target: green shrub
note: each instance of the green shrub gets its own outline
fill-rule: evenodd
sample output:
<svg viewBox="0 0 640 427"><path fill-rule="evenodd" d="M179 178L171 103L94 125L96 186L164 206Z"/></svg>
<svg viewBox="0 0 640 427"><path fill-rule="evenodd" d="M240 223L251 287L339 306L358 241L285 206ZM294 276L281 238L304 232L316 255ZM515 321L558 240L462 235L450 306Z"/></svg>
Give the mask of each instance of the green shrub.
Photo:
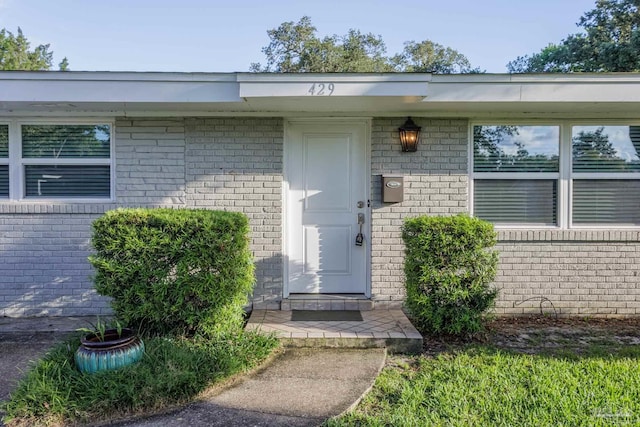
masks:
<svg viewBox="0 0 640 427"><path fill-rule="evenodd" d="M486 249L495 245L497 239L493 226L485 221L464 215L445 217L432 217L424 216L405 220L403 228L403 237L406 248L405 270L407 295L406 304L418 327L424 331L432 333L470 334L481 330L484 314L493 306L498 291L490 286L497 272L498 252Z"/></svg>
<svg viewBox="0 0 640 427"><path fill-rule="evenodd" d="M221 333L233 333L242 328L245 303L254 283L253 268L248 238L249 229L247 217L239 213L203 210L169 209L118 209L107 213L93 222L92 244L97 253L89 258L96 270L95 287L99 293L112 298L112 306L118 318L124 323L152 335L170 334L215 336Z"/></svg>

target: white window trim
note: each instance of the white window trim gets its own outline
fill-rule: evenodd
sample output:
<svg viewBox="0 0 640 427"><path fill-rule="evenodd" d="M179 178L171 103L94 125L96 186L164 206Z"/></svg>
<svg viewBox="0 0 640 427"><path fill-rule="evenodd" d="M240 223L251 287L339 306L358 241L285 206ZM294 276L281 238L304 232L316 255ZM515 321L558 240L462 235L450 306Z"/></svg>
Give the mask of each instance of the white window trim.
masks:
<svg viewBox="0 0 640 427"><path fill-rule="evenodd" d="M557 190L557 205L558 224L553 226L545 226L529 224L496 224L494 228L502 230L514 229L577 230L640 230L640 226L607 224L589 225L574 225L572 219L572 202L573 180L584 179L594 180L599 179L617 179L640 180L640 172L633 173L607 172L572 172L572 126L640 126L640 122L622 119L609 120L590 119L568 120L564 119L556 120L513 120L478 119L469 122L468 138L469 142L468 153L469 175L469 213L474 216L474 180L479 179L558 179ZM536 126L559 126L560 145L559 150L560 161L559 166L559 173L530 173L508 172L503 173L487 172L474 172L473 131L473 126L486 126L505 125Z"/></svg>
<svg viewBox="0 0 640 427"><path fill-rule="evenodd" d="M9 166L9 198L11 195L11 176L10 159L8 155L5 159L5 157L0 157L0 165L5 166ZM11 127L9 122L7 121L0 121L0 126L8 126L9 132L11 131ZM7 199L3 197L0 197L0 202ZM9 147L9 154L11 153L10 146ZM10 133L9 136L9 142L10 140Z"/></svg>
<svg viewBox="0 0 640 427"><path fill-rule="evenodd" d="M102 204L115 202L116 175L115 152L115 120L102 118L60 119L19 118L11 120L0 119L0 124L9 124L9 157L5 164L9 164L9 199L0 199L0 203L12 202L17 203L50 204L76 204L83 203ZM109 158L52 159L48 158L22 158L21 125L95 125L104 124L110 126L110 149ZM49 164L72 165L110 165L110 196L102 198L25 197L24 170L24 165L46 165Z"/></svg>
<svg viewBox="0 0 640 427"><path fill-rule="evenodd" d="M520 121L508 120L503 121L489 120L482 120L478 121L471 121L469 125L469 147L468 151L469 177L470 186L469 191L469 206L470 214L474 216L474 189L473 184L476 179L504 179L523 180L527 179L534 180L557 180L557 200L561 201L562 189L560 183L562 175L562 128L559 123L548 121L550 120L538 121L524 120ZM559 151L560 159L559 172L474 172L474 161L473 130L474 126L483 126L507 125L536 126L554 126L559 127L560 146ZM556 206L556 212L558 225L547 225L520 223L506 224L496 224L495 229L532 229L551 230L560 229L561 216L560 206Z"/></svg>

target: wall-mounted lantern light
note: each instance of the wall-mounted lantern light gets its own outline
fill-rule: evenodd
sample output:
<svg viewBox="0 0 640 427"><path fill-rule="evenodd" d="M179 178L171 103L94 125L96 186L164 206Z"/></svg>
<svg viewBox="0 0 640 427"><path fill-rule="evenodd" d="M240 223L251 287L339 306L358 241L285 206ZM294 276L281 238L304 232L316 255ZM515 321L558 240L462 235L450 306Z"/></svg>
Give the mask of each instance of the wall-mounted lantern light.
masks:
<svg viewBox="0 0 640 427"><path fill-rule="evenodd" d="M416 152L420 133L421 127L416 125L411 119L409 116L403 126L398 129L403 152Z"/></svg>

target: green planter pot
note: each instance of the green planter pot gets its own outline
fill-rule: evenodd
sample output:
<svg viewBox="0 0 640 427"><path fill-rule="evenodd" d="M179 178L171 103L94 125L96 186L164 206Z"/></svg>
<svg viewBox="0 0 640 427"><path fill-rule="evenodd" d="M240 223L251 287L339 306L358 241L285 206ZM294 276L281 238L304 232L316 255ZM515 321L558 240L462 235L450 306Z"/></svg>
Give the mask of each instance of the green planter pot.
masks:
<svg viewBox="0 0 640 427"><path fill-rule="evenodd" d="M75 360L77 368L82 372L89 373L118 369L132 364L140 360L144 353L144 343L128 328L122 328L120 336L115 328L104 331L104 340L100 340L97 334L92 333L87 335L81 339L81 344L75 354Z"/></svg>

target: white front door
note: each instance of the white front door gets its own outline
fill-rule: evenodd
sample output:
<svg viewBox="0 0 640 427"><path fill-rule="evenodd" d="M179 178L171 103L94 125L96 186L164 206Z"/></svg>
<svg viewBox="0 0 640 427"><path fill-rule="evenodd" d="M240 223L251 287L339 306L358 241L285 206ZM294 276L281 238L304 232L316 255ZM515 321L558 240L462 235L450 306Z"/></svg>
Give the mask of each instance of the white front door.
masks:
<svg viewBox="0 0 640 427"><path fill-rule="evenodd" d="M288 258L286 275L288 293L350 293L367 294L367 271L369 247L369 198L367 135L368 123L364 121L350 122L325 121L321 122L292 122L288 123L285 147L285 178L288 188L286 195L286 254ZM356 237L360 231L359 214L364 238L361 246L356 245Z"/></svg>

